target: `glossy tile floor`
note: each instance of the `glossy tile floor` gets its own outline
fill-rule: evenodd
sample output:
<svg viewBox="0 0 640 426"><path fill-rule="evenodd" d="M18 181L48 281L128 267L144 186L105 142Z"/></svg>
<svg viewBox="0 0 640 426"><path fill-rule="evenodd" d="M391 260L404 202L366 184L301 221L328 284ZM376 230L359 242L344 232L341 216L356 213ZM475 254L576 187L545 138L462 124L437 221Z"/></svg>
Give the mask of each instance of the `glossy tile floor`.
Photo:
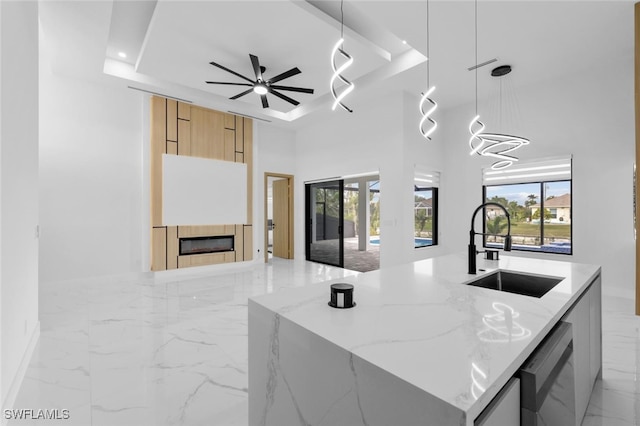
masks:
<svg viewBox="0 0 640 426"><path fill-rule="evenodd" d="M603 362L602 379L597 382L582 426L615 426L640 425L640 316L634 316L634 301L630 299L613 297L603 294ZM603 280L603 287L607 283Z"/></svg>
<svg viewBox="0 0 640 426"><path fill-rule="evenodd" d="M275 258L270 264L213 275L176 278L101 279L61 282L44 286L40 290L41 336L14 407L32 409L69 409L70 420L10 421L10 426L56 424L89 426L204 425L222 426L247 425L247 298L310 282L314 283L350 275L356 272L302 261L288 261ZM603 302L603 323L604 359L603 380L597 384L583 425L640 425L640 317L633 317L633 300L604 297Z"/></svg>

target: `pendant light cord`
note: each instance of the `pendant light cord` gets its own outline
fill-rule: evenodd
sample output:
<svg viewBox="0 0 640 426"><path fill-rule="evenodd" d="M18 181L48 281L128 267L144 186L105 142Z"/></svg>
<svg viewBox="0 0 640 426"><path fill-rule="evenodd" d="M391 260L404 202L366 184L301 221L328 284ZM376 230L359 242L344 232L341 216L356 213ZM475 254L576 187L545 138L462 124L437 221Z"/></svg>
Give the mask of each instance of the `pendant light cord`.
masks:
<svg viewBox="0 0 640 426"><path fill-rule="evenodd" d="M341 9L341 38L344 39L343 29L344 27L344 20L343 5L343 1L345 0L341 0L340 11Z"/></svg>
<svg viewBox="0 0 640 426"><path fill-rule="evenodd" d="M429 9L429 0L427 0L426 3L426 7L427 17L426 21L427 41L427 47L426 45L427 51L427 91L430 87L430 63L431 59L430 54L430 43L429 20L429 16L430 18Z"/></svg>
<svg viewBox="0 0 640 426"><path fill-rule="evenodd" d="M477 20L478 22L477 15L478 15L477 8L477 0L475 0L474 22L475 22L474 26L475 36L475 112L478 116L478 39Z"/></svg>
<svg viewBox="0 0 640 426"><path fill-rule="evenodd" d="M502 77L499 77L499 128L503 129L503 124L502 119L503 115L502 113L503 107L502 96L503 80L504 76L500 76Z"/></svg>

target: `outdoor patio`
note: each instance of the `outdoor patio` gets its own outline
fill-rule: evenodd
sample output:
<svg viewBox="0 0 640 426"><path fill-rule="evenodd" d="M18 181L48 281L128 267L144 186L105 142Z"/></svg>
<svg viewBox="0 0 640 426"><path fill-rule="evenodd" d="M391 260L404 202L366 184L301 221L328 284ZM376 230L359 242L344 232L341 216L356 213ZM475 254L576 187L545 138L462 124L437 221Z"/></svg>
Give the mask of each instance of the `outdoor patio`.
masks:
<svg viewBox="0 0 640 426"><path fill-rule="evenodd" d="M368 251L362 251L358 250L358 237L344 238L344 268L360 272L366 272L379 269L380 261L378 244L370 244ZM339 242L338 240L323 240L311 244L311 258L316 261L322 263L333 264L337 263Z"/></svg>

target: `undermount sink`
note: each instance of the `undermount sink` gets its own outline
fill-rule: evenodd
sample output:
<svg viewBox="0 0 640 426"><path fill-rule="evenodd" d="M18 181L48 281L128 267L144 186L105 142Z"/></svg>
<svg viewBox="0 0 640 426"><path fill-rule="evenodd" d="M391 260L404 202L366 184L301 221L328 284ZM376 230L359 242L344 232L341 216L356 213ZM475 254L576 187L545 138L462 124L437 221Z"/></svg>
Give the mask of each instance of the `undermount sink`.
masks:
<svg viewBox="0 0 640 426"><path fill-rule="evenodd" d="M514 293L522 295L540 298L565 278L539 275L535 275L499 270L466 283L469 285L502 291Z"/></svg>

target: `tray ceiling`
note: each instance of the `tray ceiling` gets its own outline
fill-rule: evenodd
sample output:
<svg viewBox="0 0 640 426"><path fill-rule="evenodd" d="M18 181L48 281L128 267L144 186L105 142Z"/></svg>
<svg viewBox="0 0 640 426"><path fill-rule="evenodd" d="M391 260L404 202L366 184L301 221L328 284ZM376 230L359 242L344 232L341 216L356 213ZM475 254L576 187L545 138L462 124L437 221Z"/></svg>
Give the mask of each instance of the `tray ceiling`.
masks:
<svg viewBox="0 0 640 426"><path fill-rule="evenodd" d="M105 73L128 80L128 85L192 101L213 108L232 111L273 121L292 122L315 111L329 109L330 52L340 35L340 1L263 0L259 1L113 1L104 68ZM478 2L478 62L497 57L498 62L479 70L480 96L485 96L492 83L489 71L495 66L507 63L513 66L513 81L519 86L570 75L588 67L601 66L609 61L633 53L633 1L483 1ZM383 90L402 90L419 94L426 87L426 1L361 1L344 1L345 48L356 60L347 75L356 85L352 99L357 100ZM430 33L431 83L437 85L439 103L445 108L472 101L474 94L474 75L466 69L474 63L474 3L470 1L430 1ZM297 66L303 72L281 83L286 85L314 88L314 95L285 92L300 102L298 108L269 95L270 108L262 109L258 95L251 93L235 101L227 99L245 88L204 84L205 80L243 82L239 78L208 64L214 61L250 78L254 75L248 58L250 53L259 56L267 78ZM127 51L127 59L117 57L118 51Z"/></svg>

